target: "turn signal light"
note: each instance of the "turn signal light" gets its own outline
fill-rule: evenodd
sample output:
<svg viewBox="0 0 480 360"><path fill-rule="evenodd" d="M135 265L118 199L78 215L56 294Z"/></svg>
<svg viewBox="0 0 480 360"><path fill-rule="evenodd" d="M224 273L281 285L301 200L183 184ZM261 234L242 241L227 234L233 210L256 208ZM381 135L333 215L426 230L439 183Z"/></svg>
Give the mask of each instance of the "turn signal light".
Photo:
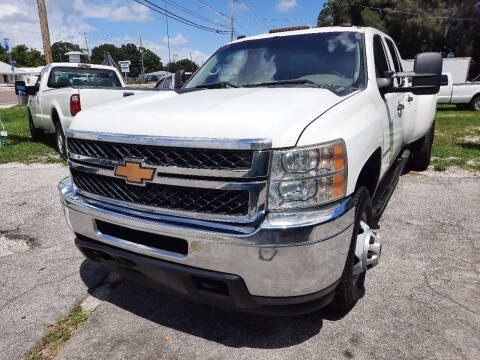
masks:
<svg viewBox="0 0 480 360"><path fill-rule="evenodd" d="M75 116L80 110L81 112L80 96L79 94L72 94L70 100L70 112L72 116Z"/></svg>

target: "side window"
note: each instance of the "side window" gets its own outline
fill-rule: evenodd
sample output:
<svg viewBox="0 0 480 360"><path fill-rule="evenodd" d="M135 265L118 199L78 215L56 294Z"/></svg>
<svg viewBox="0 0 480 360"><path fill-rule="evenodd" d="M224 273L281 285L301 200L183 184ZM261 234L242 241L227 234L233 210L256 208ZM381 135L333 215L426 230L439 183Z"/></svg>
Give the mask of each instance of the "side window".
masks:
<svg viewBox="0 0 480 360"><path fill-rule="evenodd" d="M38 77L37 76L37 80L35 84L35 87L37 90L38 91L40 87L40 83L43 76L46 71L46 67L44 67L41 71Z"/></svg>
<svg viewBox="0 0 480 360"><path fill-rule="evenodd" d="M441 75L441 84L439 85L444 86L448 85L448 76L446 75Z"/></svg>
<svg viewBox="0 0 480 360"><path fill-rule="evenodd" d="M173 78L170 77L166 78L163 84L163 88L168 89L170 89L172 79Z"/></svg>
<svg viewBox="0 0 480 360"><path fill-rule="evenodd" d="M403 72L403 70L401 62L400 57L396 48L396 47L393 42L389 39L385 38L386 43L388 48L388 50L392 58L395 71L396 72ZM400 85L404 85L405 80L406 79L402 78L401 79L397 79L397 81L400 81Z"/></svg>
<svg viewBox="0 0 480 360"><path fill-rule="evenodd" d="M377 78L383 78L385 71L390 71L388 60L386 56L385 50L380 36L379 35L375 35L373 40L374 56L376 75Z"/></svg>
<svg viewBox="0 0 480 360"><path fill-rule="evenodd" d="M393 42L389 39L385 39L389 50L392 57L396 73L397 72L402 72L403 70L401 62L400 57L396 48Z"/></svg>

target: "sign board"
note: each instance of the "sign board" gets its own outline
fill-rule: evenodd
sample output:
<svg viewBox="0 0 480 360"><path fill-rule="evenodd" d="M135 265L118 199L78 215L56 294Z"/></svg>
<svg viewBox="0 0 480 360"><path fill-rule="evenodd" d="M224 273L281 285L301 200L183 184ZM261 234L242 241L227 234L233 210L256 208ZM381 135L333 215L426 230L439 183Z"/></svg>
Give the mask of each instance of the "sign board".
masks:
<svg viewBox="0 0 480 360"><path fill-rule="evenodd" d="M73 54L75 55L70 55L69 58L69 62L72 63L81 63L81 56L79 55Z"/></svg>
<svg viewBox="0 0 480 360"><path fill-rule="evenodd" d="M131 61L127 60L125 61L119 61L118 63L120 64L121 70L122 72L127 73L129 72L129 67L131 63Z"/></svg>

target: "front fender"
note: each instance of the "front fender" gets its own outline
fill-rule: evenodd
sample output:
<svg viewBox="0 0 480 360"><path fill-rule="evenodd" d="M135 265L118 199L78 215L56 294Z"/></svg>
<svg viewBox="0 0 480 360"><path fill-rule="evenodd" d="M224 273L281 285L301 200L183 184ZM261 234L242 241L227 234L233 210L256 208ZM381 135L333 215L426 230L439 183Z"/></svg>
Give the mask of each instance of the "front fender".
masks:
<svg viewBox="0 0 480 360"><path fill-rule="evenodd" d="M340 138L345 141L347 152L348 165L347 196L354 192L356 183L363 166L375 150L383 146L383 124L382 112L378 110L384 108L372 92L365 90L352 96L329 110L308 126L303 132L297 144L299 146L303 146L326 142Z"/></svg>

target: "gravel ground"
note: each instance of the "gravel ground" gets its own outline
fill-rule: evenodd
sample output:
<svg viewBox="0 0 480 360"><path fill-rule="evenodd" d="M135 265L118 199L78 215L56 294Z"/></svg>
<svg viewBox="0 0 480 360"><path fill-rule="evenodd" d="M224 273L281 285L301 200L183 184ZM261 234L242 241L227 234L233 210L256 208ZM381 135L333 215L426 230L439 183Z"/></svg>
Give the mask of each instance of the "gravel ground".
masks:
<svg viewBox="0 0 480 360"><path fill-rule="evenodd" d="M20 358L45 333L45 325L64 315L90 292L100 303L89 320L70 340L60 354L61 359L148 359L152 358L181 359L198 358L207 359L308 359L312 358L351 359L480 359L480 247L478 215L480 211L480 178L470 173L449 176L435 177L414 173L402 177L381 221L379 232L385 242L380 265L368 273L365 296L350 313L339 319L322 312L300 317L278 318L261 317L212 308L155 292L124 280L112 291L99 294L93 289L108 275L103 268L83 259L72 243L73 238L63 218L56 192L56 183L68 172L64 166L30 165L0 165L0 242L19 241L26 244L0 251L0 359Z"/></svg>

